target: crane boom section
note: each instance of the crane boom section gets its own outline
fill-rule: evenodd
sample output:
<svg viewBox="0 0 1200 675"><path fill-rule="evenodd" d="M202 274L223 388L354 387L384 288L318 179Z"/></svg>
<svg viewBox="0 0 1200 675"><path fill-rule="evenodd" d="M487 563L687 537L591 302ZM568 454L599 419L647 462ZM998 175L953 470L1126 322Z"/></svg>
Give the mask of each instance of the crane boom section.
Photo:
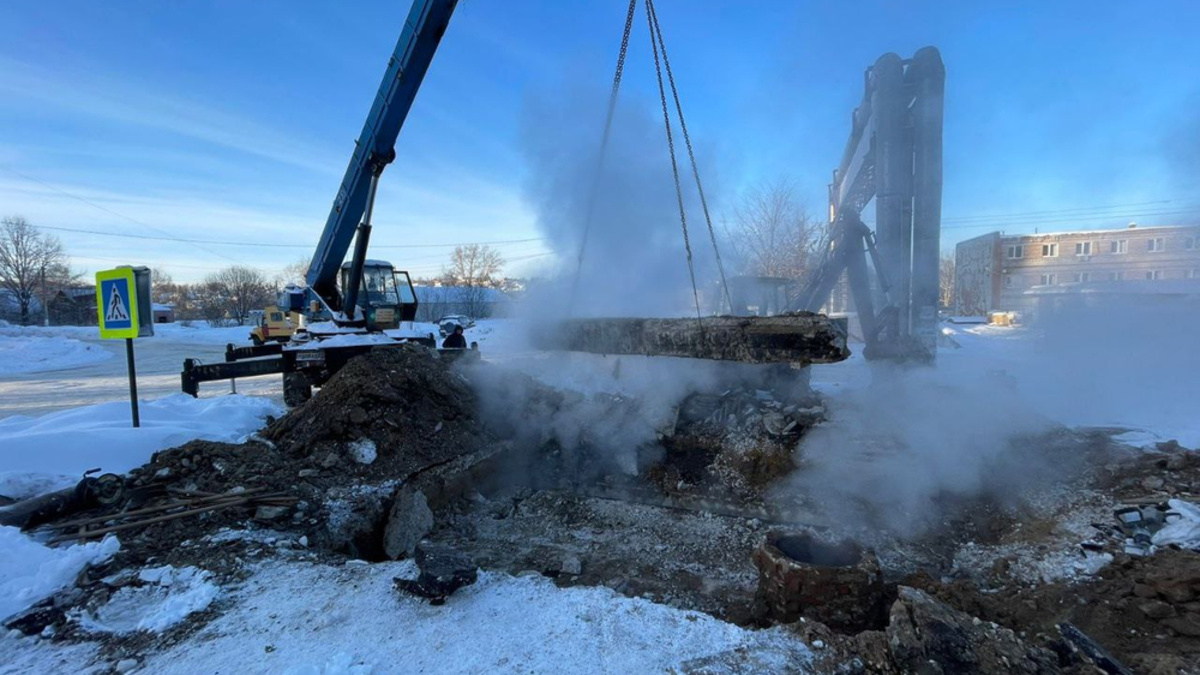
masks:
<svg viewBox="0 0 1200 675"><path fill-rule="evenodd" d="M458 0L415 0L368 115L332 207L306 276L307 285L333 307L341 305L336 288L337 273L349 248L366 205L372 175L377 175L394 159L396 140L455 8Z"/></svg>

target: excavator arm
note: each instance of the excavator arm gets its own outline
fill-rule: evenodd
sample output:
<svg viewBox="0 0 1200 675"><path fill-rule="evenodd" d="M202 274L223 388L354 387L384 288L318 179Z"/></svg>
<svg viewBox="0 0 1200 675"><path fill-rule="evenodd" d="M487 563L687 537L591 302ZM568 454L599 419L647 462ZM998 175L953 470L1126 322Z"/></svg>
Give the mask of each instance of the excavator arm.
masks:
<svg viewBox="0 0 1200 675"><path fill-rule="evenodd" d="M822 260L792 308L817 312L825 303L845 271L866 343L866 356L902 359L932 360L935 353L942 174L942 134L944 67L937 49L926 46L907 61L894 54L885 54L866 72L863 100L853 113L850 137L829 189L830 222ZM861 212L873 201L875 205L875 232L862 222Z"/></svg>

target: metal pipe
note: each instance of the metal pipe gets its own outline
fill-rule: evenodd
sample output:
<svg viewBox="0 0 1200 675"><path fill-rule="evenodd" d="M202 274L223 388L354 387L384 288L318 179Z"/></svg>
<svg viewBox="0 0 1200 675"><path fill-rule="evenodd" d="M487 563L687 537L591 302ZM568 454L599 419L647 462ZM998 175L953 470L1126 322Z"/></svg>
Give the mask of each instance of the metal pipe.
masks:
<svg viewBox="0 0 1200 675"><path fill-rule="evenodd" d="M132 426L136 428L140 427L140 420L137 393L133 338L126 338L126 349L132 416Z"/></svg>

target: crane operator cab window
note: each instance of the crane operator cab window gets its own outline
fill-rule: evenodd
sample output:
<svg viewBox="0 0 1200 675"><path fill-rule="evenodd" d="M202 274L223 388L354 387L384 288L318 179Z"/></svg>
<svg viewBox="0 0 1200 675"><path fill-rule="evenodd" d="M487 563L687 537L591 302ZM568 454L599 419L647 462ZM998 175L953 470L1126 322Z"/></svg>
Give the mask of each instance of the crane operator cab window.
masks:
<svg viewBox="0 0 1200 675"><path fill-rule="evenodd" d="M399 302L399 298L392 269L388 268L368 266L364 268L362 286L360 290L360 297L364 298L367 304L373 307L386 306L396 306Z"/></svg>

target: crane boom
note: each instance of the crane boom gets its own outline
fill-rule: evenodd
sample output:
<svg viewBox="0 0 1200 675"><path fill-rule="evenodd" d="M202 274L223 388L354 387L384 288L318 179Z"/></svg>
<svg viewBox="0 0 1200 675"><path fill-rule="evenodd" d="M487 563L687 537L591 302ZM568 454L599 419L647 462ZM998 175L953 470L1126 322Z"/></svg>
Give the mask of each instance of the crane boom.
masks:
<svg viewBox="0 0 1200 675"><path fill-rule="evenodd" d="M354 150L306 275L306 285L332 309L340 309L344 305L337 291L337 276L360 221L369 212L374 194L374 185L383 169L395 158L395 143L455 8L458 0L415 0L408 16ZM361 266L362 261L356 250L355 264ZM365 255L365 237L361 247Z"/></svg>

